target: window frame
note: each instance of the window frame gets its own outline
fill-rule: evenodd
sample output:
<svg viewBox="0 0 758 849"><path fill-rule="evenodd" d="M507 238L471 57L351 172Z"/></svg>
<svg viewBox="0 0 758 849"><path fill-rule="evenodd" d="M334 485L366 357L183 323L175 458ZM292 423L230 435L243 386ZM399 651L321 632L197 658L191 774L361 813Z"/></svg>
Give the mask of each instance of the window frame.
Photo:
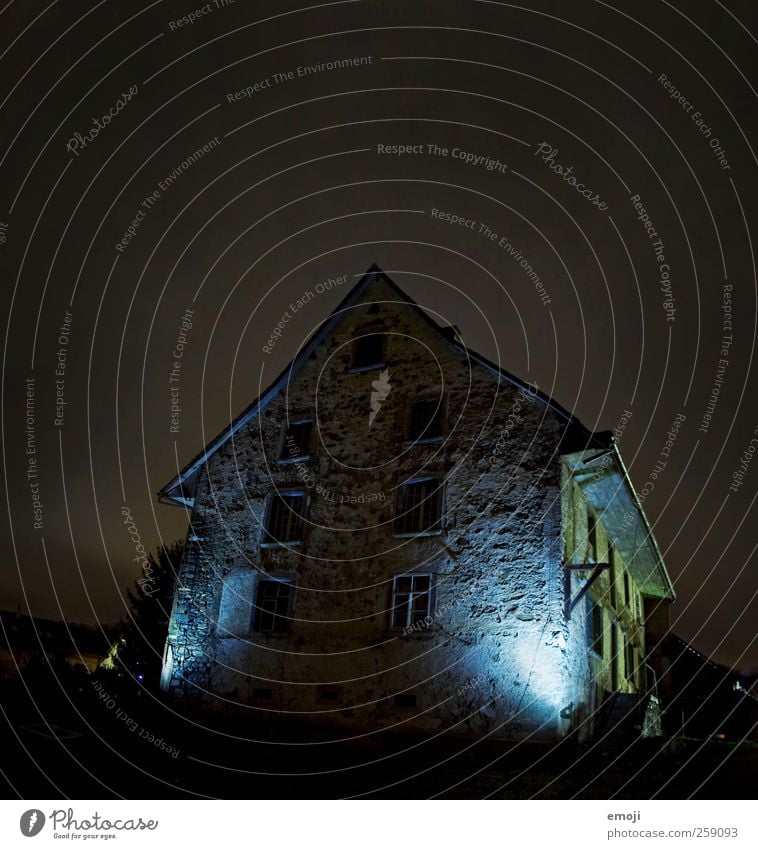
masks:
<svg viewBox="0 0 758 849"><path fill-rule="evenodd" d="M616 554L615 549L612 545L608 545L608 562L609 566L608 570L609 584L609 605L615 612L618 608L618 598L616 578Z"/></svg>
<svg viewBox="0 0 758 849"><path fill-rule="evenodd" d="M383 330L371 330L360 335L353 340L349 371L351 373L361 373L386 368L386 332ZM358 346L361 341L373 336L378 336L381 340L381 346L379 360L372 363L359 364L357 358Z"/></svg>
<svg viewBox="0 0 758 849"><path fill-rule="evenodd" d="M605 623L605 612L601 603L590 596L589 602L588 617L588 624L589 648L597 657L603 659L605 652L605 635L604 631ZM599 615L599 622L595 619Z"/></svg>
<svg viewBox="0 0 758 849"><path fill-rule="evenodd" d="M444 479L437 476L430 475L422 477L413 478L402 483L398 489L395 500L395 508L393 517L392 536L399 538L408 538L432 536L436 536L443 533L445 510L445 494ZM409 487L425 484L433 481L432 493L437 500L437 517L433 526L422 530L398 530L398 520L402 520L402 527L405 528L411 511L407 509L403 509L407 491ZM424 503L429 496L427 495L414 506L414 510ZM423 510L421 514L420 524L423 523Z"/></svg>
<svg viewBox="0 0 758 849"><path fill-rule="evenodd" d="M408 411L406 431L407 437L404 442L409 445L418 445L437 443L443 441L445 433L445 422L446 414L444 397L424 396L413 399L410 403ZM435 417L438 423L438 433L434 436L421 436L414 438L413 434L414 416L414 408L419 404L436 404Z"/></svg>
<svg viewBox="0 0 758 849"><path fill-rule="evenodd" d="M631 640L628 631L624 630L622 632L624 644L624 679L635 686L636 680L635 648Z"/></svg>
<svg viewBox="0 0 758 849"><path fill-rule="evenodd" d="M277 575L268 573L258 579L256 587L255 598L253 606L253 616L252 631L259 634L271 634L275 635L286 634L290 633L294 604L295 584L293 575ZM278 612L265 609L261 606L262 596L264 585L277 584L288 588L286 604L286 611L284 615ZM272 621L280 620L284 623L282 627L261 628L261 617L268 614L272 616Z"/></svg>
<svg viewBox="0 0 758 849"><path fill-rule="evenodd" d="M266 508L265 518L260 546L264 548L279 548L303 544L304 540L306 517L309 507L309 497L307 492L301 489L278 491L276 490L270 494ZM273 535L271 527L274 517L275 503L288 497L297 497L303 500L303 510L301 515L294 514L288 506L287 508L300 524L300 532L299 539L278 539ZM287 530L291 530L289 524Z"/></svg>
<svg viewBox="0 0 758 849"><path fill-rule="evenodd" d="M431 623L427 624L425 620L433 614L434 573L426 572L404 572L393 575L390 590L389 616L390 620L389 629L396 632L431 633ZM396 602L398 595L408 596L405 624L396 624L396 610L399 606ZM427 599L426 613L419 618L414 612L414 599L425 595ZM420 578L426 578L428 582L428 587L426 591L414 591L414 582ZM410 580L410 588L408 592L398 593L398 582L403 580Z"/></svg>
<svg viewBox="0 0 758 849"><path fill-rule="evenodd" d="M304 416L284 423L282 427L282 433L280 439L280 448L277 462L281 465L302 462L310 460L312 454L313 432L313 418ZM306 424L309 426L306 449L304 454L293 455L288 452L288 435L292 428Z"/></svg>
<svg viewBox="0 0 758 849"><path fill-rule="evenodd" d="M592 510L588 505L587 510L587 543L593 563L598 563L598 537L597 533L598 525L597 518Z"/></svg>

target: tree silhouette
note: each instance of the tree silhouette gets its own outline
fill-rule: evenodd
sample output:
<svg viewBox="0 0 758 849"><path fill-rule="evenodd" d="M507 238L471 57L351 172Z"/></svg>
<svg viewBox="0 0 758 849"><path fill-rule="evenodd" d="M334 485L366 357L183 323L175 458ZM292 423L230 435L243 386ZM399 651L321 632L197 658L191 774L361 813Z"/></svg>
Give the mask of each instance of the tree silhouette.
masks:
<svg viewBox="0 0 758 849"><path fill-rule="evenodd" d="M117 667L149 690L158 690L163 653L172 606L176 581L184 547L182 539L173 543L159 547L155 555L149 554L143 576L135 582L134 591L127 589L130 615L122 630L123 639L119 649Z"/></svg>

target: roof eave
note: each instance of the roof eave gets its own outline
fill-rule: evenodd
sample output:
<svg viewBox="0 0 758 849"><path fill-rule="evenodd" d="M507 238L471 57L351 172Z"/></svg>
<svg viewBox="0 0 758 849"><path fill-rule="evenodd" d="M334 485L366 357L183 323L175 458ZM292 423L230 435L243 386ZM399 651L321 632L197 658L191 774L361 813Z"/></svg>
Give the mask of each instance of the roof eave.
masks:
<svg viewBox="0 0 758 849"><path fill-rule="evenodd" d="M652 529L614 439L610 439L608 447L589 455L583 450L563 455L575 481L579 485L588 501L599 514L615 546L624 557L643 594L650 597L674 600L675 592ZM614 459L610 466L588 465L594 460L598 460L605 456L610 456Z"/></svg>

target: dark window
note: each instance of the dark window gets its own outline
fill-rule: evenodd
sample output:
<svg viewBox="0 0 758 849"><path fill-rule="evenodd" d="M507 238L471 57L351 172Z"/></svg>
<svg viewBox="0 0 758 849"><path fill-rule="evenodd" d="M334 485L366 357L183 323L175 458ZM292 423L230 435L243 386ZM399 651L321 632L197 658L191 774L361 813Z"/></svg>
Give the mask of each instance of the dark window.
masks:
<svg viewBox="0 0 758 849"><path fill-rule="evenodd" d="M617 605L616 571L615 555L615 551L612 546L608 546L608 558L609 566L608 570L609 582L609 598L610 604L613 609L616 609Z"/></svg>
<svg viewBox="0 0 758 849"><path fill-rule="evenodd" d="M612 622L611 627L611 691L617 691L619 686L618 675L619 658L618 657L618 630L616 624Z"/></svg>
<svg viewBox="0 0 758 849"><path fill-rule="evenodd" d="M415 441L422 441L439 439L442 435L442 399L423 399L413 402L411 409L409 439Z"/></svg>
<svg viewBox="0 0 758 849"><path fill-rule="evenodd" d="M271 545L281 545L294 543L302 541L306 497L304 493L290 493L288 494L274 494L271 501L264 539L264 544Z"/></svg>
<svg viewBox="0 0 758 849"><path fill-rule="evenodd" d="M431 587L431 579L429 575L412 574L394 577L392 604L392 628L405 628L413 625L418 629L428 629L427 617L430 613Z"/></svg>
<svg viewBox="0 0 758 849"><path fill-rule="evenodd" d="M630 643L626 634L624 636L624 662L625 676L627 680L633 682L635 677L634 647Z"/></svg>
<svg viewBox="0 0 758 849"><path fill-rule="evenodd" d="M358 370L365 370L380 367L384 365L384 334L367 334L358 338L355 343L353 355L353 363L352 368Z"/></svg>
<svg viewBox="0 0 758 849"><path fill-rule="evenodd" d="M310 450L312 423L310 420L295 422L291 423L286 428L280 456L280 460L291 460L307 458L310 454Z"/></svg>
<svg viewBox="0 0 758 849"><path fill-rule="evenodd" d="M339 701L340 695L339 691L336 689L318 688L316 692L316 701L320 703L334 703Z"/></svg>
<svg viewBox="0 0 758 849"><path fill-rule="evenodd" d="M442 494L440 481L430 478L404 484L399 491L397 502L397 509L394 522L394 534L417 534L434 532L440 530L441 522Z"/></svg>
<svg viewBox="0 0 758 849"><path fill-rule="evenodd" d="M253 688L253 698L260 700L271 700L272 696L272 690L267 688Z"/></svg>
<svg viewBox="0 0 758 849"><path fill-rule="evenodd" d="M590 601L588 630L590 637L590 644L593 651L602 657L604 648L603 633L604 622L603 611L602 606L596 601Z"/></svg>
<svg viewBox="0 0 758 849"><path fill-rule="evenodd" d="M593 562L597 563L597 527L596 520L593 514L589 510L587 514L588 540L589 552Z"/></svg>
<svg viewBox="0 0 758 849"><path fill-rule="evenodd" d="M260 581L256 609L255 630L267 632L282 632L288 630L289 622L290 605L292 596L292 586L288 581L280 580L266 579Z"/></svg>
<svg viewBox="0 0 758 849"><path fill-rule="evenodd" d="M404 693L401 693L394 696L394 703L396 707L404 707L409 708L416 707L416 695Z"/></svg>
<svg viewBox="0 0 758 849"><path fill-rule="evenodd" d="M625 570L623 576L624 598L624 602L627 607L630 607L631 598L630 591L630 581L628 573Z"/></svg>

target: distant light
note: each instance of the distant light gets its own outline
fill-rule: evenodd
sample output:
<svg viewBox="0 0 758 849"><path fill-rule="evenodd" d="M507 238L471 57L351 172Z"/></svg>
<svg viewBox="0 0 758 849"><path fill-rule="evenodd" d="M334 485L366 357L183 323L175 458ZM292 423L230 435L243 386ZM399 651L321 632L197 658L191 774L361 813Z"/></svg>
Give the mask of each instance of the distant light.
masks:
<svg viewBox="0 0 758 849"><path fill-rule="evenodd" d="M138 674L137 676L138 680L142 681L143 680L143 676L142 674Z"/></svg>

